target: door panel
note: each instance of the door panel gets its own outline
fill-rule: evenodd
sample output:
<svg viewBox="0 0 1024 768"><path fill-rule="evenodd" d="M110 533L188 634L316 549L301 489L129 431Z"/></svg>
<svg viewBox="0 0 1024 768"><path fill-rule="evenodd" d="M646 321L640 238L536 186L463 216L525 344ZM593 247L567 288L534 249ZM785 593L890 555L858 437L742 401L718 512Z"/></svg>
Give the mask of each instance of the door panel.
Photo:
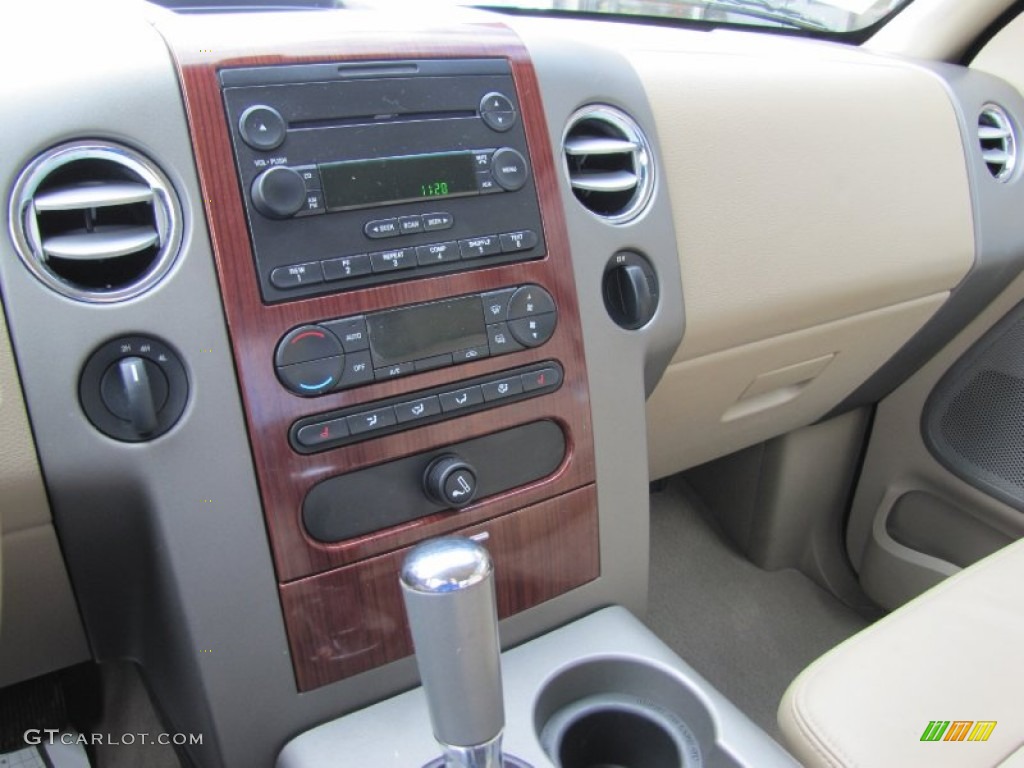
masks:
<svg viewBox="0 0 1024 768"><path fill-rule="evenodd" d="M997 271L1009 285L936 354L879 403L849 519L846 549L866 592L883 607L894 608L950 575L1024 534L1024 276L1008 279L1008 265L1024 257L1024 227L1020 227L1019 212L1024 209L1024 177L1018 160L1016 168L1000 180L991 166L973 179L978 260L996 253L1004 263ZM976 56L971 69L998 76L1024 94L1024 13L999 31ZM968 130L968 152L978 149L983 121L977 113L964 115ZM1011 119L1018 152L1024 121L1017 112Z"/></svg>
<svg viewBox="0 0 1024 768"><path fill-rule="evenodd" d="M894 608L953 573L1024 534L1024 392L1024 277L1017 277L1000 296L934 358L879 404L852 508L847 535L847 550L866 592L883 607Z"/></svg>

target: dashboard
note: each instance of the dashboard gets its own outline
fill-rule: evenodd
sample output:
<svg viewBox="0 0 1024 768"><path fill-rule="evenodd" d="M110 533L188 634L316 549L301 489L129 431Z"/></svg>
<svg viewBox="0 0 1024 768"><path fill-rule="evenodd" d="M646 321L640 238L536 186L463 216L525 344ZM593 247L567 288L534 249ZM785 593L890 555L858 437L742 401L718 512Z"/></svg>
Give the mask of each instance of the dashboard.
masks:
<svg viewBox="0 0 1024 768"><path fill-rule="evenodd" d="M11 201L0 272L10 349L0 349L3 421L15 459L0 484L17 502L5 511L4 684L88 658L137 660L161 711L176 730L212 734L191 756L198 765L270 765L290 737L415 685L416 673L396 573L412 544L452 532L484 540L495 560L503 645L514 646L610 604L643 615L648 585L648 483L882 397L940 348L1021 270L1024 235L1010 225L1024 193L995 179L976 140L979 113L1020 124L1024 99L995 75L800 38L420 9L396 15L368 9L182 14L140 4L66 5L57 23L28 8L54 56L37 56L34 38L3 32L0 54L10 72L32 65L22 84L3 86L10 113L28 117L8 127L0 174ZM54 608L43 631L25 616L44 594Z"/></svg>

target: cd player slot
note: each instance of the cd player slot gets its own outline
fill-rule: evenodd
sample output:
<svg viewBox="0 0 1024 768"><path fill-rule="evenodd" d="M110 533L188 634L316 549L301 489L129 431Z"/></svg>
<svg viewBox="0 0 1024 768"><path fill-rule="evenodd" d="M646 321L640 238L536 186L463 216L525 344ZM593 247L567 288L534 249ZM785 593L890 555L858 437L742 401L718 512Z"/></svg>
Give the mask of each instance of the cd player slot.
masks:
<svg viewBox="0 0 1024 768"><path fill-rule="evenodd" d="M420 65L412 61L412 63L383 63L368 65L361 63L345 63L337 65L337 75L344 78L381 77L394 77L404 75L414 75L420 73Z"/></svg>
<svg viewBox="0 0 1024 768"><path fill-rule="evenodd" d="M477 112L473 110L438 111L434 110L386 114L352 116L329 118L299 120L288 122L288 130L302 130L351 127L355 126L451 119L471 119L477 117Z"/></svg>

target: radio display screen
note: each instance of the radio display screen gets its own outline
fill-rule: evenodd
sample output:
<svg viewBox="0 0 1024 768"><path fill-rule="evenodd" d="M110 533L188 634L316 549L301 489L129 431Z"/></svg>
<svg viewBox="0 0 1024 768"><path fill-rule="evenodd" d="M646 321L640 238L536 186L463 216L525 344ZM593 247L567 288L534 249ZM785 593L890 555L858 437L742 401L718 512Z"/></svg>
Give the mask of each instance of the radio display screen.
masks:
<svg viewBox="0 0 1024 768"><path fill-rule="evenodd" d="M482 302L479 296L467 297L370 314L367 318L370 345L375 368L393 364L418 360L473 347L486 346L488 342Z"/></svg>
<svg viewBox="0 0 1024 768"><path fill-rule="evenodd" d="M475 162L473 152L450 152L328 163L319 165L327 211L339 211L437 198L478 194Z"/></svg>

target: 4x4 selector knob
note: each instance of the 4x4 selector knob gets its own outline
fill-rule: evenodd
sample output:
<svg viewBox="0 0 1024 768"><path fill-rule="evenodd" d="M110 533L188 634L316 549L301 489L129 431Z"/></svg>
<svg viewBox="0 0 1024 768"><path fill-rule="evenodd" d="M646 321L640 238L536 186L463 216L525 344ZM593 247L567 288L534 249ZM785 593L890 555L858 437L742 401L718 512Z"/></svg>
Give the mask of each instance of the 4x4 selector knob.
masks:
<svg viewBox="0 0 1024 768"><path fill-rule="evenodd" d="M428 467L424 475L424 490L430 499L445 506L460 508L469 504L475 497L478 487L476 472L473 467L457 455L450 454L436 458Z"/></svg>
<svg viewBox="0 0 1024 768"><path fill-rule="evenodd" d="M286 219L296 214L306 205L307 195L305 183L299 172L286 166L278 166L258 174L251 187L251 196L254 207L263 215L275 219Z"/></svg>

